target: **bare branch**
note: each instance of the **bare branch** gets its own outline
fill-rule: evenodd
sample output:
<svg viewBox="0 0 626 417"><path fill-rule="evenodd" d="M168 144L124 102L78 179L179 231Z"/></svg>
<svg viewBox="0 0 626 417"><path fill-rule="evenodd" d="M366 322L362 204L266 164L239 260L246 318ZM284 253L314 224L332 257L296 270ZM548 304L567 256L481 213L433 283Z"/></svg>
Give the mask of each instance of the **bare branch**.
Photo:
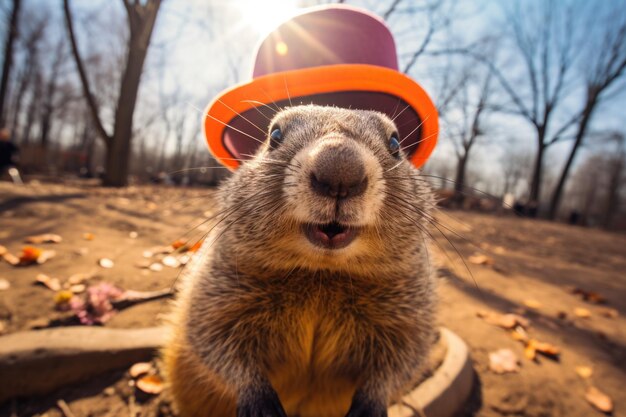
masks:
<svg viewBox="0 0 626 417"><path fill-rule="evenodd" d="M103 125L99 115L98 105L91 91L90 85L78 47L75 36L71 13L69 4L69 0L63 0L64 12L65 19L72 51L79 75L87 104L94 122L94 125L99 136L108 144L113 140L107 132Z"/></svg>

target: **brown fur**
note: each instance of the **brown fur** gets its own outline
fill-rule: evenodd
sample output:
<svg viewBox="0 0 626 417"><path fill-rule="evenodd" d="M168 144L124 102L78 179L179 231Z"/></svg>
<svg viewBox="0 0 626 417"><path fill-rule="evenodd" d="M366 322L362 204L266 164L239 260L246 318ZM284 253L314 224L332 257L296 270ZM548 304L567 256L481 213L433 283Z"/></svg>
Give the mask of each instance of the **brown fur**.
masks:
<svg viewBox="0 0 626 417"><path fill-rule="evenodd" d="M389 119L378 113L301 105L279 113L274 122L282 128L285 141L273 149L267 143L250 162L244 164L221 188L222 214L204 246L185 275L172 318L174 332L163 353L166 375L181 417L234 416L239 392L262 381L269 381L289 417L344 417L357 390L388 405L417 378L433 338L434 294L425 236L432 203L431 192L405 158L398 160L389 154L386 141L396 128ZM330 141L343 141L364 151L369 177L367 192L342 204L320 198L308 189L309 169L307 155ZM334 220L360 227L360 235L347 248L336 251L315 249L302 235L302 216L306 221L323 223Z"/></svg>

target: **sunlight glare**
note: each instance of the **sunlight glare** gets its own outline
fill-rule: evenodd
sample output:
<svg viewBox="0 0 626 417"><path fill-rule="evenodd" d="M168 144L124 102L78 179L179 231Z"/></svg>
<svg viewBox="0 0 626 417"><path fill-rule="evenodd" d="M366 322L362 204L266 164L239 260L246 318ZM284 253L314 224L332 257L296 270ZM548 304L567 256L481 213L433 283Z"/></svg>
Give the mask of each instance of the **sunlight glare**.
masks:
<svg viewBox="0 0 626 417"><path fill-rule="evenodd" d="M298 13L298 0L239 0L238 5L246 23L259 33L264 35L270 32L283 22Z"/></svg>

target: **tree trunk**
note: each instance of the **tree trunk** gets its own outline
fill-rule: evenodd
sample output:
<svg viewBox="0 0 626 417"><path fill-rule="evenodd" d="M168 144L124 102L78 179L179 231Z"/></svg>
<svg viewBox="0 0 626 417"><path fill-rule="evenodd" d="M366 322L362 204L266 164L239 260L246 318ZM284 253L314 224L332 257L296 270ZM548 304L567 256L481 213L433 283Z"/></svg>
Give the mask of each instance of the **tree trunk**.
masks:
<svg viewBox="0 0 626 417"><path fill-rule="evenodd" d="M538 147L535 160L531 182L531 187L527 204L527 215L530 217L536 217L538 213L542 176L543 159L545 152L544 138L545 134L545 128L538 128Z"/></svg>
<svg viewBox="0 0 626 417"><path fill-rule="evenodd" d="M552 196L549 212L549 217L552 221L556 218L561 199L564 189L565 183L577 152L583 140L586 133L587 127L593 113L594 108L597 101L596 97L593 93L587 98L587 103L583 112L576 135L574 143L555 189Z"/></svg>
<svg viewBox="0 0 626 417"><path fill-rule="evenodd" d="M101 122L96 101L92 94L75 38L69 4L69 0L63 0L63 6L72 52L77 66L86 101L94 120L94 126L99 135L105 143L107 152L103 185L120 187L127 185L129 169L133 125L133 117L144 63L160 4L162 0L149 0L143 4L137 1L122 0L126 10L130 32L126 64L122 76L115 114L113 135L109 136Z"/></svg>
<svg viewBox="0 0 626 417"><path fill-rule="evenodd" d="M618 212L620 204L620 181L622 177L625 165L623 158L625 154L621 153L613 162L613 166L610 167L609 187L607 193L606 202L606 206L603 221L603 227L608 230L611 227L615 213Z"/></svg>
<svg viewBox="0 0 626 417"><path fill-rule="evenodd" d="M114 130L110 143L107 147L106 170L103 182L104 186L112 186L119 187L127 185L131 152L131 148L133 125L133 117L144 63L159 7L161 1L156 1L141 7L140 13L135 6L130 6L129 13L130 36L126 67L123 74L117 108L115 113Z"/></svg>
<svg viewBox="0 0 626 417"><path fill-rule="evenodd" d="M19 32L18 33L19 16L21 4L21 0L13 0L13 7L9 24L7 28L6 38L4 52L4 60L0 82L0 127L4 127L6 119L4 106L6 101L8 83L13 61L13 49L15 40L18 36Z"/></svg>
<svg viewBox="0 0 626 417"><path fill-rule="evenodd" d="M458 159L454 188L454 194L453 201L455 205L462 206L465 199L464 193L465 183L466 169L468 158L468 153L466 152L463 156Z"/></svg>

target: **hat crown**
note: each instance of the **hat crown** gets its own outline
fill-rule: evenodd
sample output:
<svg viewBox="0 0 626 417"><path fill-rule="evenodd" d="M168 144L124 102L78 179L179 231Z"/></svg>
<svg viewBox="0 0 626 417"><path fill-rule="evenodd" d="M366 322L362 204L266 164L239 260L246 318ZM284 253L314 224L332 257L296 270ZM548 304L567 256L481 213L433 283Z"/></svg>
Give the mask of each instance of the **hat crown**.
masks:
<svg viewBox="0 0 626 417"><path fill-rule="evenodd" d="M383 20L367 11L348 6L333 5L313 9L292 18L282 24L265 38L258 48L253 73L253 78L280 72L315 67L342 64L367 64L398 70L398 61L393 36Z"/></svg>

